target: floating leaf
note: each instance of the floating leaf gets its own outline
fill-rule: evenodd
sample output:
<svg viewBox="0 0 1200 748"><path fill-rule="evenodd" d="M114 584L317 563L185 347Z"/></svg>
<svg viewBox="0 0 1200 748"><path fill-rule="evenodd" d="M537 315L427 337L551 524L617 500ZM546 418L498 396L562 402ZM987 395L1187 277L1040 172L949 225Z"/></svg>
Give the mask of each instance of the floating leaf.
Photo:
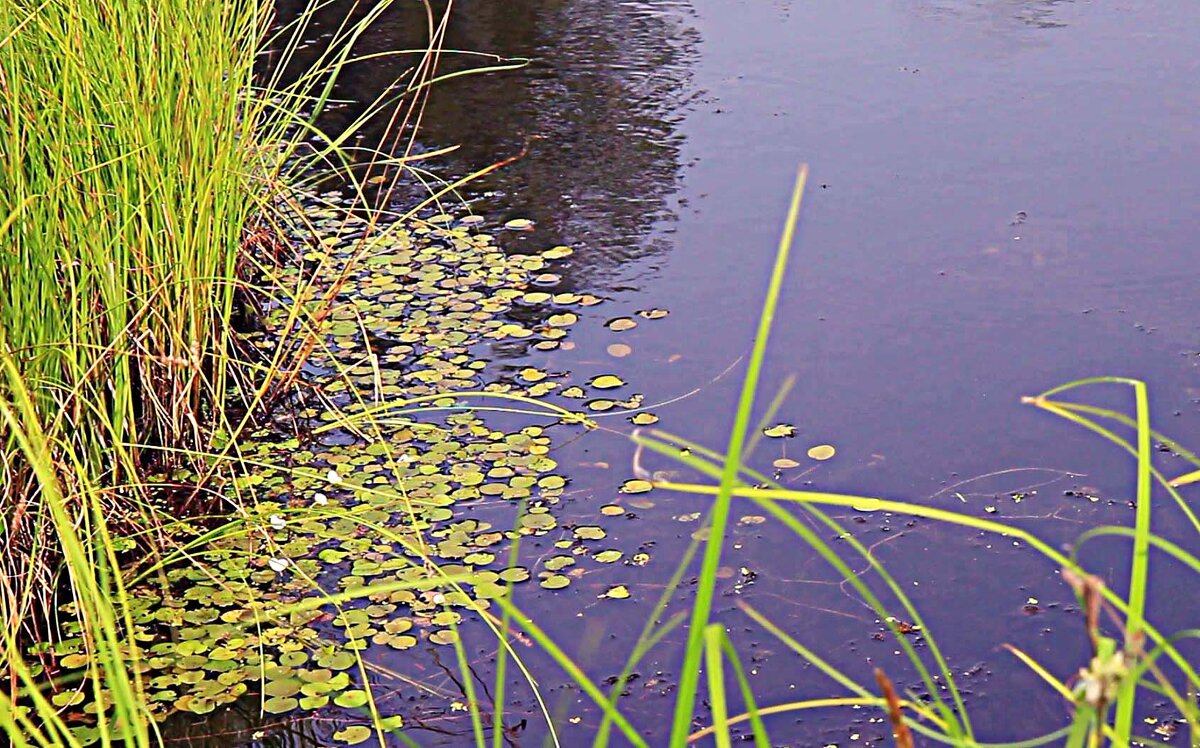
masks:
<svg viewBox="0 0 1200 748"><path fill-rule="evenodd" d="M527 581L530 577L529 570L523 567L510 567L499 572L499 578L503 581L511 583L517 583Z"/></svg>
<svg viewBox="0 0 1200 748"><path fill-rule="evenodd" d="M354 655L346 652L331 652L322 655L317 658L317 664L323 668L327 668L333 670L345 670L354 665L357 661Z"/></svg>
<svg viewBox="0 0 1200 748"><path fill-rule="evenodd" d="M794 436L796 431L795 427L789 424L785 424L781 423L767 428L763 430L763 434L768 437L775 438L790 438Z"/></svg>
<svg viewBox="0 0 1200 748"><path fill-rule="evenodd" d="M599 553L595 554L594 559L600 563L612 563L622 559L623 553L618 550L607 550Z"/></svg>
<svg viewBox="0 0 1200 748"><path fill-rule="evenodd" d="M607 328L615 332L620 332L629 330L637 327L637 322L628 317L619 317L610 320L605 323Z"/></svg>
<svg viewBox="0 0 1200 748"><path fill-rule="evenodd" d="M75 653L64 656L59 662L62 667L72 669L82 667L88 664L89 658L85 653Z"/></svg>
<svg viewBox="0 0 1200 748"><path fill-rule="evenodd" d="M544 567L551 572L556 572L562 569L575 564L575 559L569 556L564 556L560 555L549 558L544 562Z"/></svg>
<svg viewBox="0 0 1200 748"><path fill-rule="evenodd" d="M590 380L589 385L594 388L599 389L611 389L621 387L627 383L619 377L614 375L600 375Z"/></svg>
<svg viewBox="0 0 1200 748"><path fill-rule="evenodd" d="M430 634L429 639L432 643L442 645L450 645L454 644L460 639L457 631L450 629L441 629Z"/></svg>
<svg viewBox="0 0 1200 748"><path fill-rule="evenodd" d="M263 687L263 693L269 696L278 697L286 697L293 696L301 691L301 684L298 680L291 678L284 678L277 680L272 680L265 683Z"/></svg>
<svg viewBox="0 0 1200 748"><path fill-rule="evenodd" d="M601 514L608 516L619 516L625 513L625 511L621 506L613 504L601 506Z"/></svg>
<svg viewBox="0 0 1200 748"><path fill-rule="evenodd" d="M574 529L574 536L582 540L598 540L606 537L606 532L603 528L596 526L579 526Z"/></svg>
<svg viewBox="0 0 1200 748"><path fill-rule="evenodd" d="M299 702L296 698L288 697L274 697L265 700L262 704L263 711L272 714L283 714L294 710L299 706Z"/></svg>
<svg viewBox="0 0 1200 748"><path fill-rule="evenodd" d="M543 578L540 582L540 586L544 588L553 590L567 587L570 583L570 579L564 575L554 574Z"/></svg>
<svg viewBox="0 0 1200 748"><path fill-rule="evenodd" d="M52 696L50 700L55 706L62 707L76 705L82 703L86 697L82 691L63 691Z"/></svg>
<svg viewBox="0 0 1200 748"><path fill-rule="evenodd" d="M535 224L532 220L524 218L516 218L508 221L504 224L504 227L511 230L531 230Z"/></svg>
<svg viewBox="0 0 1200 748"><path fill-rule="evenodd" d="M739 520L739 524L744 525L756 525L764 523L766 520L766 516L756 515L748 515L740 518Z"/></svg>
<svg viewBox="0 0 1200 748"><path fill-rule="evenodd" d="M328 705L329 701L328 695L324 694L318 694L310 696L305 696L299 699L298 706L303 709L308 710L315 710L320 709Z"/></svg>
<svg viewBox="0 0 1200 748"><path fill-rule="evenodd" d="M662 318L668 316L669 312L668 310L655 308L644 310L639 310L635 313L644 318L652 320Z"/></svg>
<svg viewBox="0 0 1200 748"><path fill-rule="evenodd" d="M628 420L635 425L649 425L659 422L659 416L649 412L642 412L633 415Z"/></svg>
<svg viewBox="0 0 1200 748"><path fill-rule="evenodd" d="M835 454L835 447L826 444L824 445L818 445L811 448L807 451L809 457L815 460L821 461L831 459Z"/></svg>
<svg viewBox="0 0 1200 748"><path fill-rule="evenodd" d="M561 391L560 394L565 397L577 399L581 399L586 397L586 391L582 388L578 386L572 386Z"/></svg>
<svg viewBox="0 0 1200 748"><path fill-rule="evenodd" d="M632 479L624 482L619 490L621 493L630 494L637 494L647 492L653 490L653 484L649 481L638 479Z"/></svg>
<svg viewBox="0 0 1200 748"><path fill-rule="evenodd" d="M779 458L773 461L773 466L777 469L783 470L784 469L791 469L799 466L801 464L795 460L786 457L784 458Z"/></svg>
<svg viewBox="0 0 1200 748"><path fill-rule="evenodd" d="M334 703L340 707L352 709L362 707L368 703L369 697L366 691L361 689L354 689L343 692L334 698Z"/></svg>
<svg viewBox="0 0 1200 748"><path fill-rule="evenodd" d="M544 379L548 376L544 371L531 367L527 367L520 370L519 375L522 380L532 383L540 381Z"/></svg>
<svg viewBox="0 0 1200 748"><path fill-rule="evenodd" d="M561 259L571 255L573 253L573 249L564 245L560 245L547 250L541 253L542 257L549 259Z"/></svg>
<svg viewBox="0 0 1200 748"><path fill-rule="evenodd" d="M373 732L371 728L363 725L353 725L336 732L332 735L334 739L350 745L355 745L363 742L367 740L372 736Z"/></svg>
<svg viewBox="0 0 1200 748"><path fill-rule="evenodd" d="M630 593L626 586L622 585L617 585L612 587L600 596L601 598L618 599L626 599L630 597Z"/></svg>

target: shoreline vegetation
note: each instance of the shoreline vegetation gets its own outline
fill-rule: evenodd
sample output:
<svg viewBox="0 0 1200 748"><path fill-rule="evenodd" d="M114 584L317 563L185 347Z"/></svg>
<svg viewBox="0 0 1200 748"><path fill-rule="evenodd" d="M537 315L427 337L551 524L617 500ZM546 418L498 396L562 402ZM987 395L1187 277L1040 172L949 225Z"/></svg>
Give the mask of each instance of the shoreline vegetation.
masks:
<svg viewBox="0 0 1200 748"><path fill-rule="evenodd" d="M599 724L591 743L651 746L620 700L639 663L671 633L686 629L669 744L771 745L769 716L832 708L869 707L890 724L896 745L980 746L954 672L901 582L826 509L887 512L1014 538L1057 570L1076 594L1092 659L1070 673L1053 673L1014 645L1009 650L1065 708L1062 729L1012 745L1159 745L1139 709L1152 696L1173 706L1176 730L1200 742L1200 678L1189 655L1197 630L1158 631L1147 595L1151 559L1200 574L1195 546L1160 538L1151 528L1151 507L1163 500L1195 540L1200 524L1181 488L1200 480L1200 458L1151 428L1145 385L1123 377L1080 380L1028 399L1028 404L1088 429L1137 461L1134 526L1092 528L1064 553L1025 527L908 502L790 490L748 466L759 439L787 437L785 426L770 426L788 387L764 406L758 377L799 221L807 169L799 171L728 444L715 451L636 419L631 448L666 455L708 483L636 474L620 488L624 496L667 491L693 497L707 524L683 555L615 681L601 686L515 602L522 584L554 590L572 584L571 567L622 562L631 572L648 561L601 548L602 525L559 525L555 511L569 481L552 456L556 434L606 428L603 418L646 410L616 374L577 383L530 365L497 374L477 349L486 344L523 352L556 350L598 296L554 290L571 247L507 254L496 235L529 228L520 218L498 228L444 205L460 186L512 161L511 157L441 187L400 216L383 209L402 172L416 169L411 132L433 87L449 14L428 13L429 49L398 51L415 59L400 96L371 104L372 115L395 111L391 156L347 153L352 131L323 135L315 125L354 46L390 5L382 1L340 28L313 68L285 84L281 76L317 5L278 27L259 0L27 0L0 3L0 284L0 407L3 537L0 726L13 746L162 745L171 715L210 715L237 703L279 717L338 709L326 744L417 745L397 705L372 688L369 648L439 645L455 655L471 744L501 748L510 729L509 676L519 672L545 721L540 730L562 745L541 688L562 675L590 700ZM731 512L748 504L792 533L799 551L819 555L891 631L914 682L877 670L874 683L859 683L744 600L740 618L827 679L823 697L800 700L752 690L730 622L712 613ZM1079 564L1079 548L1108 539L1129 545L1128 587L1115 590ZM1060 398L1101 385L1133 392L1134 416ZM466 637L497 650L492 683L475 682ZM1163 476L1151 459L1155 440L1196 466L1194 474ZM523 566L520 543L554 532L558 556ZM536 645L563 673L531 673L512 640ZM312 185L329 173L355 176L347 190L318 192ZM519 61L469 55L481 72L520 65ZM616 584L601 596L620 601L632 593ZM263 76L264 48L282 56ZM494 414L522 424L501 429L488 420ZM485 501L504 509L476 515Z"/></svg>

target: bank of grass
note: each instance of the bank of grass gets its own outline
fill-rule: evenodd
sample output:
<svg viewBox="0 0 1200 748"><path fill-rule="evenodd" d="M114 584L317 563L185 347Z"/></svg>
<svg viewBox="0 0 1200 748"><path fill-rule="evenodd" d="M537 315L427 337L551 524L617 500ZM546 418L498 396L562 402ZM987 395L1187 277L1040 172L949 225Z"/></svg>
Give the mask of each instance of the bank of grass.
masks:
<svg viewBox="0 0 1200 748"><path fill-rule="evenodd" d="M263 102L250 95L255 57L269 20L257 0L49 0L38 2L6 0L0 6L0 216L4 216L0 247L0 355L7 370L0 397L18 420L5 431L0 492L6 584L0 597L5 629L43 637L54 633L47 593L60 585L53 572L65 521L85 534L101 529L85 519L88 496L102 504L109 521L149 522L149 496L137 486L144 472L162 462L159 445L207 449L228 403L231 345L229 324L247 262L243 247L246 229L271 195L280 152L265 147L283 124ZM22 445L18 428L38 436Z"/></svg>
<svg viewBox="0 0 1200 748"><path fill-rule="evenodd" d="M229 510L196 485L168 492L146 479L227 451L265 400L289 384L306 350L303 339L266 358L244 356L233 328L235 319L253 322L255 286L286 248L276 208L287 201L303 174L345 167L344 132L323 136L311 127L357 40L390 3L382 0L341 28L311 68L285 85L279 77L321 2L315 0L290 23L274 27L272 3L250 0L0 0L0 386L0 625L10 636L0 655L6 690L15 700L24 669L18 646L84 631L89 652L103 652L99 638L120 636L120 553L157 554L155 529L185 511ZM274 68L255 71L267 46L277 49ZM79 621L63 621L60 605L75 598Z"/></svg>
<svg viewBox="0 0 1200 748"><path fill-rule="evenodd" d="M308 70L294 71L288 64L326 0L313 0L284 26L273 25L273 4L262 0L0 0L0 305L0 675L0 727L13 745L150 744L161 742L149 713L139 643L134 637L123 567L132 558L143 575L154 573L175 542L167 530L185 511L235 515L242 495L217 493L203 482L212 471L239 467L237 439L265 404L297 382L300 365L318 337L325 306L298 310L277 350L265 353L240 349L234 318L253 321L255 295L271 292L271 264L287 253L285 224L300 212L285 206L314 175L345 174L364 157L344 147L368 117L393 110L392 133L405 133L428 95L447 18L429 11L430 48L406 51L418 64L344 130L326 134L315 126L339 73L352 63L353 45L390 7L390 0L358 3ZM87 658L84 674L50 686L63 654L52 646L59 637L83 642L74 656ZM377 183L408 160L374 153L362 179ZM63 714L77 700L108 705L85 730ZM152 479L190 466L196 485L165 485ZM372 235L378 213L360 190L352 199L371 219L362 240ZM266 48L274 50L267 68L260 66Z"/></svg>

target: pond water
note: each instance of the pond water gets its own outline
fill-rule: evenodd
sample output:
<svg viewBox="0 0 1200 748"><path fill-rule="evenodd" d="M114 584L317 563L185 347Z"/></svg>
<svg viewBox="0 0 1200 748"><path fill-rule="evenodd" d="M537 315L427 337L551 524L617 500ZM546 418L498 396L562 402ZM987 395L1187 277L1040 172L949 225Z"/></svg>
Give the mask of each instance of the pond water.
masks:
<svg viewBox="0 0 1200 748"><path fill-rule="evenodd" d="M1149 382L1156 425L1192 447L1200 444L1200 294L1194 293L1194 245L1200 235L1200 93L1194 39L1200 4L1162 1L960 0L602 2L598 0L455 2L445 47L531 59L520 69L457 78L437 85L421 117L417 150L461 147L427 165L439 178L455 179L528 149L524 157L462 190L472 209L497 225L517 216L534 220L536 229L507 239L510 250L572 245L562 287L605 297L572 329L573 348L502 361L588 376L616 373L653 404L664 428L718 449L725 441L796 167L811 164L809 192L763 379L766 400L793 374L797 376L777 418L797 426L795 439L762 443L752 463L766 470L783 449L805 464L787 484L905 499L986 516L1013 519L1062 544L1093 523L1131 521L1132 466L1111 445L1019 402L1019 398L1086 375L1125 375ZM855 532L912 591L966 689L977 734L990 742L1033 736L1063 724L1067 709L1000 646L1017 643L1064 678L1085 662L1088 649L1072 594L1048 565L1012 541L895 517L849 513ZM763 703L839 694L836 687L751 624L733 603L745 600L863 683L879 665L904 687L916 683L880 624L815 556L781 528L768 524L736 527L726 562L733 572L716 608L750 664ZM598 681L616 673L697 524L678 519L705 508L701 499L655 492L654 505L608 523L611 547L651 553L651 563L593 571L563 591L522 590L517 600ZM630 423L615 417L554 453L572 480L561 514L590 523L631 473ZM779 745L857 745L891 738L877 715L843 710L783 716L767 723ZM652 745L662 744L683 634L676 631L639 669L627 709ZM598 720L583 698L535 648L522 652L537 675L563 745L586 745ZM427 746L470 743L467 717L397 681L414 739ZM425 45L425 11L415 2L391 10L360 45L362 53ZM335 94L347 100L370 100L402 74L412 58L396 57L354 67ZM1195 598L1161 572L1151 593L1159 622L1168 631L1195 619ZM380 664L453 694L456 683L426 654L403 653ZM539 745L547 732L518 679L509 721L529 720L510 745ZM320 719L270 731L263 745L321 745L325 729ZM1126 547L1111 543L1087 558L1117 586ZM616 334L603 322L651 307L671 314ZM314 32L314 51L352 4L331 3ZM473 651L482 683L494 648L483 634ZM808 464L803 451L822 442L838 448L833 460ZM629 601L596 599L617 582L630 587ZM1158 526L1169 538L1176 513L1164 507ZM347 121L357 110L349 105L332 112L329 125ZM1129 406L1124 394L1106 391L1094 401ZM633 351L618 360L605 351L617 341ZM382 119L366 129L368 142L386 130Z"/></svg>

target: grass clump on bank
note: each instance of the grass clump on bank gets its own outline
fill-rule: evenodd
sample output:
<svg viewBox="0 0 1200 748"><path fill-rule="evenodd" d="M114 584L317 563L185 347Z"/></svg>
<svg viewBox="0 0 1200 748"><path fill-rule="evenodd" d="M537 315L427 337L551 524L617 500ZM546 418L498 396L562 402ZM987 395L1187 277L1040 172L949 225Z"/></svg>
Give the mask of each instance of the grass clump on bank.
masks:
<svg viewBox="0 0 1200 748"><path fill-rule="evenodd" d="M0 5L0 211L0 264L0 352L8 375L0 383L0 398L16 420L4 431L0 490L6 585L0 596L4 627L41 637L53 634L46 597L59 584L48 561L57 557L62 521L78 524L83 535L98 528L83 519L86 499L97 500L110 520L126 517L139 525L152 510L138 482L145 469L162 461L157 447L206 448L225 410L231 346L229 320L234 309L244 229L265 200L277 153L264 150L274 115L251 95L254 59L268 20L256 0L101 0L97 2L7 0ZM59 483L61 507L54 507L46 482L52 474ZM15 429L40 432L37 440L22 444Z"/></svg>

